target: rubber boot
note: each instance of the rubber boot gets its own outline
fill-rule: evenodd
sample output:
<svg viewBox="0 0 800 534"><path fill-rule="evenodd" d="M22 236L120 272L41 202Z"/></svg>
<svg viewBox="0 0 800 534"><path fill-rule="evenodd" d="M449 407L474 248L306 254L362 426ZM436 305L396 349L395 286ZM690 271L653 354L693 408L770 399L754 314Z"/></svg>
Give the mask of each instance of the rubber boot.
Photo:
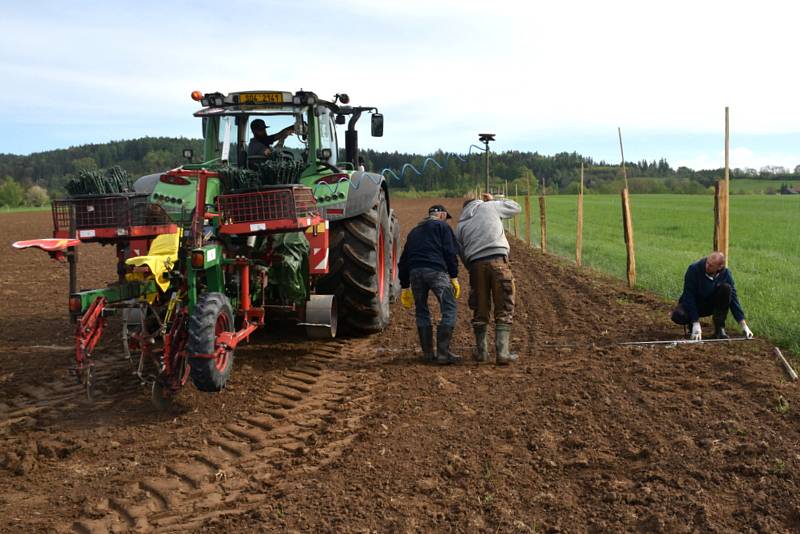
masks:
<svg viewBox="0 0 800 534"><path fill-rule="evenodd" d="M420 344L423 353L422 360L428 362L432 362L436 360L436 356L434 352L433 341L433 327L429 325L424 327L418 327L418 332Z"/></svg>
<svg viewBox="0 0 800 534"><path fill-rule="evenodd" d="M480 324L478 325L473 325L473 329L475 337L475 342L476 346L473 352L473 360L479 363L486 362L488 359L488 324Z"/></svg>
<svg viewBox="0 0 800 534"><path fill-rule="evenodd" d="M510 342L511 326L510 324L498 323L496 326L495 340L496 356L496 365L507 365L517 360L519 355L510 352Z"/></svg>
<svg viewBox="0 0 800 534"><path fill-rule="evenodd" d="M437 363L441 365L454 364L461 363L462 359L461 356L452 353L449 349L454 328L445 326L439 325L437 332Z"/></svg>

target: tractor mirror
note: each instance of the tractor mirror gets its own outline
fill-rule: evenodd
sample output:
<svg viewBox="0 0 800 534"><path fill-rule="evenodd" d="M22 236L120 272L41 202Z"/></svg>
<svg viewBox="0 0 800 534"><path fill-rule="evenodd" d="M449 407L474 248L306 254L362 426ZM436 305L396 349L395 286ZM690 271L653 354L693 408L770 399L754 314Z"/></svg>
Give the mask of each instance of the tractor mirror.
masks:
<svg viewBox="0 0 800 534"><path fill-rule="evenodd" d="M343 93L338 95L339 96L339 100L341 103L346 105L347 104L350 102L349 97L349 95Z"/></svg>
<svg viewBox="0 0 800 534"><path fill-rule="evenodd" d="M193 151L194 150L186 148L188 149L183 149L183 157L186 159L191 162L191 161L193 157Z"/></svg>
<svg viewBox="0 0 800 534"><path fill-rule="evenodd" d="M374 113L371 118L371 133L373 137L383 137L383 115L379 113Z"/></svg>
<svg viewBox="0 0 800 534"><path fill-rule="evenodd" d="M336 117L335 121L337 125L344 125L346 122L346 117L342 114L337 114Z"/></svg>

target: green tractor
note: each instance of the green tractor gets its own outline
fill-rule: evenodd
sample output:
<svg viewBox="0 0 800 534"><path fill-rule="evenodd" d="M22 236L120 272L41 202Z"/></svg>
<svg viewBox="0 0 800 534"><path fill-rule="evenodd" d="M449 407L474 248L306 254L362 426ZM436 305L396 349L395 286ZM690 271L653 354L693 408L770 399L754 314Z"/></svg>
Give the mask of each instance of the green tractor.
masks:
<svg viewBox="0 0 800 534"><path fill-rule="evenodd" d="M53 201L54 238L15 243L16 248L37 247L70 263L69 311L77 324L75 374L92 397L94 385L93 352L111 314L122 315L123 347L129 358L138 353L137 374L142 381L152 383L153 401L162 408L189 378L201 391L221 391L230 376L235 348L269 320L289 320L301 325L310 337L333 338L339 331L359 336L382 331L389 323L389 304L400 292L397 274L399 223L390 205L388 184L382 175L366 171L360 163L356 123L364 112L370 113L372 136L382 136L383 117L374 107L350 107L347 95L336 95L332 101L321 100L312 92L249 91L226 94L193 92L192 97L203 105L194 115L202 120L204 150L199 164L189 149L183 154L190 162L170 171L142 177L128 187L116 177L112 193L93 182L70 197ZM103 288L77 291L76 284L78 244L93 241L117 247L117 281ZM346 124L344 162L338 146L336 125ZM264 136L263 126L281 131L279 135Z"/></svg>

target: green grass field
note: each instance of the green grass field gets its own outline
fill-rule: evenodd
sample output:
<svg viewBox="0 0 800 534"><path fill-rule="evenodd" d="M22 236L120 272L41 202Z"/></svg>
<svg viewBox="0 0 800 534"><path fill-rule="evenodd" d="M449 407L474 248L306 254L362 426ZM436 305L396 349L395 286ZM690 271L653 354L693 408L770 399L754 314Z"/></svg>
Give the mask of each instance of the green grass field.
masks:
<svg viewBox="0 0 800 534"><path fill-rule="evenodd" d="M749 325L756 335L767 337L800 355L800 296L797 279L800 271L800 196L759 196L731 196L730 266ZM636 249L637 286L651 290L673 301L680 296L685 269L692 262L708 254L713 244L713 197L688 195L634 195L631 199ZM621 204L619 195L585 195L584 202L583 264L623 279L626 275L626 256L621 220ZM547 196L548 251L575 260L577 196ZM532 199L533 238L538 247L539 235L539 209L536 199ZM738 335L738 325L731 330Z"/></svg>

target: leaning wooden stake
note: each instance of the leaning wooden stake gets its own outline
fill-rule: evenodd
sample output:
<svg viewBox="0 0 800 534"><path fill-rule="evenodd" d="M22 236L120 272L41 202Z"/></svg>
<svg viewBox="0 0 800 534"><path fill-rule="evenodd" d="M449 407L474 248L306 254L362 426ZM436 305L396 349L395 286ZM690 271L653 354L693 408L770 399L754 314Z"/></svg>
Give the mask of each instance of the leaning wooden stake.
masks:
<svg viewBox="0 0 800 534"><path fill-rule="evenodd" d="M629 287L632 288L635 286L636 276L635 254L633 228L629 197L628 185L623 146L621 132L621 128L618 128L620 147L622 159L622 167L625 186L621 193L623 220L624 239L627 251L627 276Z"/></svg>
<svg viewBox="0 0 800 534"><path fill-rule="evenodd" d="M581 165L580 180L580 187L578 196L577 219L576 253L576 264L579 268L582 264L582 242L583 220L583 200L584 178L584 166L582 161Z"/></svg>
<svg viewBox="0 0 800 534"><path fill-rule="evenodd" d="M782 353L778 347L774 347L773 353L778 357L789 377L793 381L798 380L798 376L797 372L793 369Z"/></svg>
<svg viewBox="0 0 800 534"><path fill-rule="evenodd" d="M525 228L526 228L527 245L530 247L532 246L532 241L531 214L530 191L530 179L528 179L528 185L525 198L524 205Z"/></svg>

